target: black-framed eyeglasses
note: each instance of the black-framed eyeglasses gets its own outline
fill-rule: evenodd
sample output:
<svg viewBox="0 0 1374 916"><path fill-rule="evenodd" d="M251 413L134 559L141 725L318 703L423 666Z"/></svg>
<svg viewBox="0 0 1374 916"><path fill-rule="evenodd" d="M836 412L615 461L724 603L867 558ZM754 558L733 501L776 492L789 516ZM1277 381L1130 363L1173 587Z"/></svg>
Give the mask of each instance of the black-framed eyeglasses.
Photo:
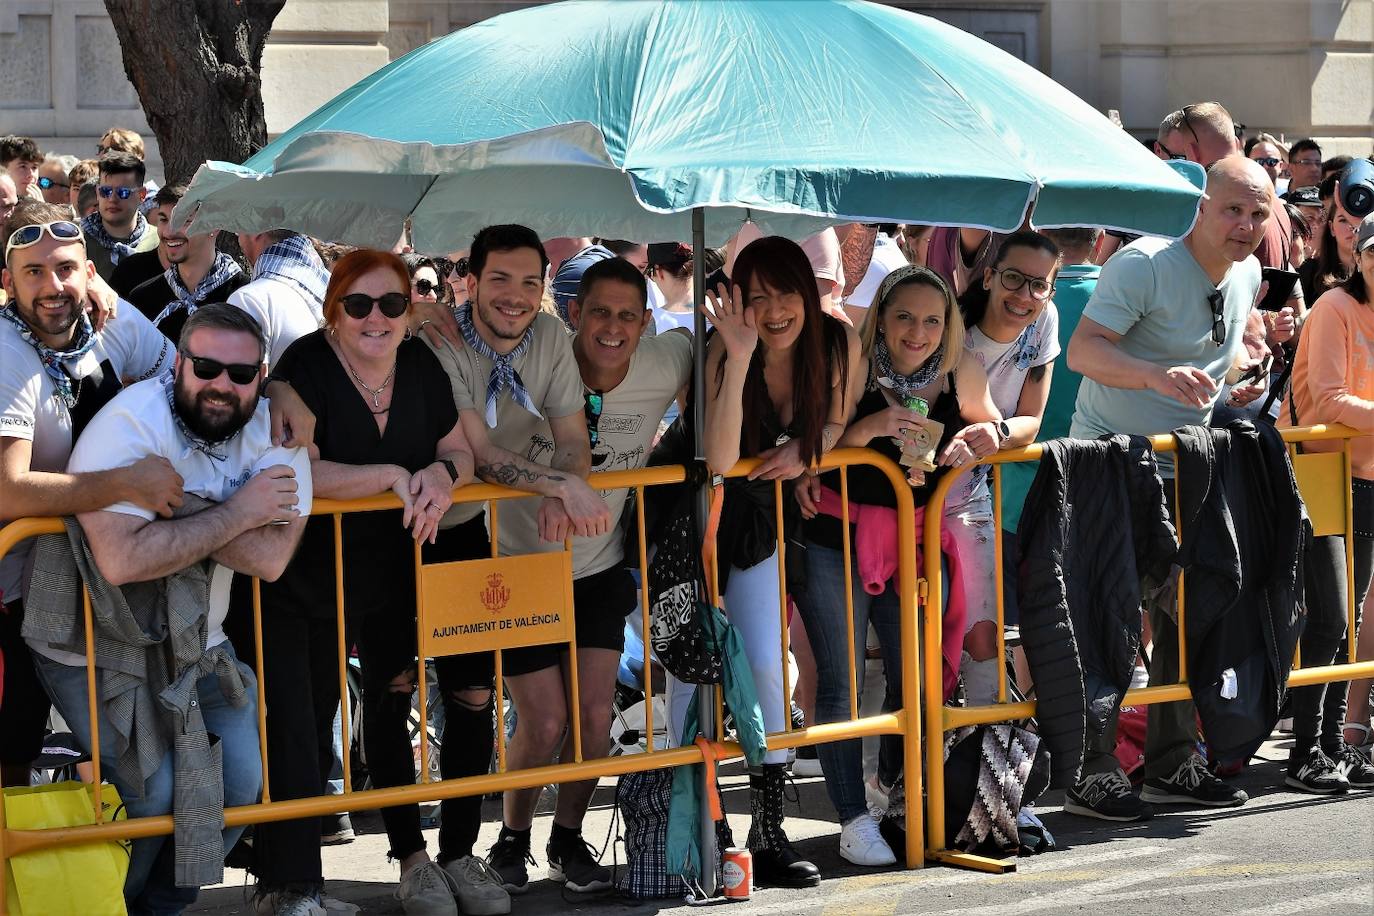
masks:
<svg viewBox="0 0 1374 916"><path fill-rule="evenodd" d="M340 302L345 312L349 317L360 320L368 318L374 307L379 306L384 317L392 319L397 318L405 313L410 303L409 297L402 293L391 292L375 298L362 293L354 293L341 297Z"/></svg>
<svg viewBox="0 0 1374 916"><path fill-rule="evenodd" d="M1298 165L1308 167L1319 167L1322 163L1322 159L1302 159L1298 160L1290 160L1290 165Z"/></svg>
<svg viewBox="0 0 1374 916"><path fill-rule="evenodd" d="M113 196L117 196L121 200L128 200L134 193L138 189L127 187L117 187L103 185L98 187L98 193L101 198L109 199Z"/></svg>
<svg viewBox="0 0 1374 916"><path fill-rule="evenodd" d="M181 354L191 362L193 374L202 381L216 380L221 374L226 373L233 384L243 386L251 384L257 379L260 369L258 365L239 363L224 363L214 359L196 356L187 351L183 350Z"/></svg>
<svg viewBox="0 0 1374 916"><path fill-rule="evenodd" d="M1014 268L1008 268L1000 269L994 268L994 273L998 273L1001 284L1006 290L1014 292L1029 284L1029 292L1032 298L1039 300L1045 300L1052 294L1055 288L1053 283L1044 278L1031 277Z"/></svg>
<svg viewBox="0 0 1374 916"><path fill-rule="evenodd" d="M1170 160L1177 160L1186 161L1188 157L1184 154L1175 152L1169 149L1162 143L1157 143L1160 150L1165 153L1166 157Z"/></svg>
<svg viewBox="0 0 1374 916"><path fill-rule="evenodd" d="M433 282L425 278L421 278L413 281L413 285L416 292L423 296L434 294L436 298L442 300L445 296L445 285L441 282Z"/></svg>
<svg viewBox="0 0 1374 916"><path fill-rule="evenodd" d="M1222 292L1217 289L1208 294L1208 303L1210 307L1213 321L1211 332L1211 337L1214 344L1219 347L1225 343L1224 296Z"/></svg>
<svg viewBox="0 0 1374 916"><path fill-rule="evenodd" d="M585 397L584 414L586 418L590 445L594 448L599 442L599 423L602 413L604 401L603 392L599 391L588 391Z"/></svg>

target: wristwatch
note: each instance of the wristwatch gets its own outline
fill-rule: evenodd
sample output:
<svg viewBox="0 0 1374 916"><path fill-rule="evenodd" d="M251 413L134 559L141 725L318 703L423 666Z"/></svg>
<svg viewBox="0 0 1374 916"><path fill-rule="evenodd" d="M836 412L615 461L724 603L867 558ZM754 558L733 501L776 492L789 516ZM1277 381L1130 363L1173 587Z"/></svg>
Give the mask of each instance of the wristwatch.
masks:
<svg viewBox="0 0 1374 916"><path fill-rule="evenodd" d="M1012 434L1009 425L1006 420L1000 420L995 424L999 439L998 445L999 449L1010 439Z"/></svg>
<svg viewBox="0 0 1374 916"><path fill-rule="evenodd" d="M459 473L455 465L451 460L445 458L441 458L436 461L443 466L450 476L451 482L455 484L459 478Z"/></svg>

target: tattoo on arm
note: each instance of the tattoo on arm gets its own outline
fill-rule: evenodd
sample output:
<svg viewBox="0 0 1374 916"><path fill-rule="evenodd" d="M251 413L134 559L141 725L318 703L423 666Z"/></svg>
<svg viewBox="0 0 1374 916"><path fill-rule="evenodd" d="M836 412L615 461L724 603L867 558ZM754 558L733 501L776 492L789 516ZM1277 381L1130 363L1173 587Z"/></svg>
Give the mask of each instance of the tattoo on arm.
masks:
<svg viewBox="0 0 1374 916"><path fill-rule="evenodd" d="M561 476L545 473L534 468L521 467L511 461L500 463L484 463L476 467L476 476L488 482L514 487L521 483L533 483L541 479L559 482L566 479Z"/></svg>
<svg viewBox="0 0 1374 916"><path fill-rule="evenodd" d="M829 423L823 428L823 451L829 451L833 449L836 442L836 432L837 424Z"/></svg>

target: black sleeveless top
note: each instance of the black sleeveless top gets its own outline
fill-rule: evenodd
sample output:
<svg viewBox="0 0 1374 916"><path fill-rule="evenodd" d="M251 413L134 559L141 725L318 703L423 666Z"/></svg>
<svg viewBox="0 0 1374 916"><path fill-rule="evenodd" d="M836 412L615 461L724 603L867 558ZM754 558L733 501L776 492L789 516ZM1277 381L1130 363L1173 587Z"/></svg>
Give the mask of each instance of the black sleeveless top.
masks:
<svg viewBox="0 0 1374 916"><path fill-rule="evenodd" d="M869 466L852 466L848 472L848 490L851 504L863 504L896 508L896 498L890 481L881 471ZM945 425L937 447L937 454L944 449L955 433L967 425L961 416L954 374L948 373L945 387L930 405L929 418ZM820 546L840 550L843 546L843 534L840 519L822 514L804 523L804 533L807 540ZM891 406L880 388L874 387L866 391L857 406L854 419L859 420ZM927 472L924 485L910 488L917 507L927 502L934 488L947 469L941 466L932 472ZM867 447L900 464L901 450L888 436L879 436L869 442ZM840 471L834 470L821 475L821 483L838 494L841 490Z"/></svg>

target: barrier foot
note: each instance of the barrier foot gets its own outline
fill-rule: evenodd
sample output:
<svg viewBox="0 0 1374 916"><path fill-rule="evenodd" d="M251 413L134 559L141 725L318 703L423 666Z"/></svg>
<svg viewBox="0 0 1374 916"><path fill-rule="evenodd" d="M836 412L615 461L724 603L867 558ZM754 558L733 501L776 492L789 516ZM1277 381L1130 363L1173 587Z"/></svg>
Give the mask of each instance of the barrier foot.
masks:
<svg viewBox="0 0 1374 916"><path fill-rule="evenodd" d="M942 864L972 870L1000 874L1016 871L1017 860L1013 858L999 859L951 850L933 850L927 853L928 860Z"/></svg>

